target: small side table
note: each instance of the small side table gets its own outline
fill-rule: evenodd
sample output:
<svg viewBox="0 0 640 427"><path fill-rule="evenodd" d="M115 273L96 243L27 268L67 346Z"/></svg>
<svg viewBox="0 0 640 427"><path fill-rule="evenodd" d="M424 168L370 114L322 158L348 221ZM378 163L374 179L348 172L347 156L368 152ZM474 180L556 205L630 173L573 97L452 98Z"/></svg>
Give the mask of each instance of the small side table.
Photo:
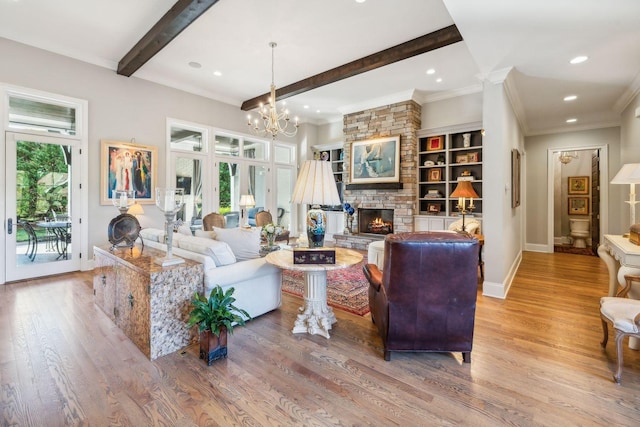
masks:
<svg viewBox="0 0 640 427"><path fill-rule="evenodd" d="M329 331L337 320L331 308L327 304L327 271L345 268L358 263L362 260L362 255L355 251L342 248L335 248L336 254L336 264L293 264L293 251L285 249L269 253L266 257L267 262L283 269L305 272L305 283L304 306L298 310L302 313L297 316L292 333L305 333L322 335L326 338L330 338Z"/></svg>

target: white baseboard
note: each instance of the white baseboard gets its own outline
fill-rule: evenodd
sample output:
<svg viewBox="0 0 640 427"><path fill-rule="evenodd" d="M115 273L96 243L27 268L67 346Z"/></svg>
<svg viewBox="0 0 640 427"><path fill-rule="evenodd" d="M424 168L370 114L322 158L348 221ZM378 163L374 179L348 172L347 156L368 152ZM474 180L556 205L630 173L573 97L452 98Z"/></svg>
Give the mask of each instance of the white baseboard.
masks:
<svg viewBox="0 0 640 427"><path fill-rule="evenodd" d="M509 290L518 268L522 260L522 252L519 252L518 256L515 259L510 268L507 277L503 283L487 282L486 280L483 284L483 296L487 296L502 299L506 299Z"/></svg>
<svg viewBox="0 0 640 427"><path fill-rule="evenodd" d="M551 253L553 252L553 247L550 252L546 244L525 244L525 250L528 251L534 252Z"/></svg>

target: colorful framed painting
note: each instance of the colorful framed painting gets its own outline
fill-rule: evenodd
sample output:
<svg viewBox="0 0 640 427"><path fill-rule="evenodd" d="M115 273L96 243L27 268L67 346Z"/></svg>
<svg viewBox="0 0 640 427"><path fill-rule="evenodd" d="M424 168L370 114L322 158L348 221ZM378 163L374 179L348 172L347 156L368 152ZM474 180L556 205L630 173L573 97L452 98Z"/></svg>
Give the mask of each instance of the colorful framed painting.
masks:
<svg viewBox="0 0 640 427"><path fill-rule="evenodd" d="M157 179L157 146L147 146L117 141L101 140L101 165L100 169L101 201L102 206L112 204L113 192L117 190L134 190L136 201L142 204L155 204L155 190Z"/></svg>
<svg viewBox="0 0 640 427"><path fill-rule="evenodd" d="M360 141L351 142L350 172L351 176L351 183L355 184L372 183L387 183L400 181L400 136L392 136L390 137Z"/></svg>
<svg viewBox="0 0 640 427"><path fill-rule="evenodd" d="M576 177L568 177L568 194L573 195L589 195L589 176L578 176Z"/></svg>
<svg viewBox="0 0 640 427"><path fill-rule="evenodd" d="M589 197L568 197L568 215L589 215Z"/></svg>

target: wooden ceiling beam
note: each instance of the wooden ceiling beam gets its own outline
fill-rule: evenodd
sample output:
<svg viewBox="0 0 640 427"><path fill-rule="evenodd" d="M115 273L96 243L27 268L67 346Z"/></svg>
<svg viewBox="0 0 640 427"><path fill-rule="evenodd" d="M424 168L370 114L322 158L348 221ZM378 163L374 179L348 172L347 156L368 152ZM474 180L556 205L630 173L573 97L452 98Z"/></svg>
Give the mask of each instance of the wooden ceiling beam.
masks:
<svg viewBox="0 0 640 427"><path fill-rule="evenodd" d="M135 45L118 63L117 74L129 77L134 73L192 23L212 6L218 2L218 0L178 0L171 8Z"/></svg>
<svg viewBox="0 0 640 427"><path fill-rule="evenodd" d="M370 55L283 87L276 90L276 99L281 100L366 72L443 47L462 41L462 37L455 24L417 38ZM270 93L264 94L243 102L241 106L241 110L248 111L258 107L260 103L267 104Z"/></svg>

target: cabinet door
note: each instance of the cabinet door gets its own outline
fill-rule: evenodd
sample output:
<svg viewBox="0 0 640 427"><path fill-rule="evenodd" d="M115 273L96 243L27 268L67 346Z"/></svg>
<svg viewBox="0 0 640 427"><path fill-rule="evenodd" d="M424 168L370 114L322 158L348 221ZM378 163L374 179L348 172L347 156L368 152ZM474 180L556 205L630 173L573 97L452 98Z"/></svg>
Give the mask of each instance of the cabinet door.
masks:
<svg viewBox="0 0 640 427"><path fill-rule="evenodd" d="M94 297L94 301L97 306L101 308L110 319L115 322L115 313L114 313L116 289L115 282L115 263L105 257L96 254L95 259L95 269L93 281Z"/></svg>
<svg viewBox="0 0 640 427"><path fill-rule="evenodd" d="M138 273L131 269L122 266L118 271L116 279L118 284L117 294L116 309L117 316L116 323L118 326L147 357L150 357L150 316L149 303L150 297L148 292L149 288L149 279L143 275Z"/></svg>

